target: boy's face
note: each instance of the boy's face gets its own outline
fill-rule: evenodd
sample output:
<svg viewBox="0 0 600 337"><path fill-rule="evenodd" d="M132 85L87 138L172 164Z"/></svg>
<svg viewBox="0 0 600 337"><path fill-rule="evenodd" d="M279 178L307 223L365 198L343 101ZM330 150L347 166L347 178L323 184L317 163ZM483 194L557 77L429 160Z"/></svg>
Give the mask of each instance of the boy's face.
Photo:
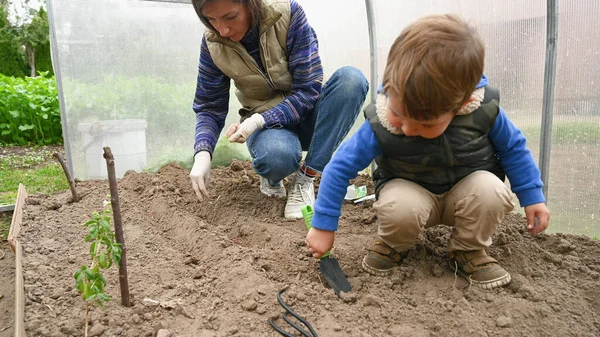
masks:
<svg viewBox="0 0 600 337"><path fill-rule="evenodd" d="M405 108L396 95L389 93L387 101L387 116L390 123L395 127L401 130L405 136L418 136L429 139L436 138L443 134L456 114L453 112L449 112L442 115L436 119L425 121L421 121L410 118L406 113Z"/></svg>

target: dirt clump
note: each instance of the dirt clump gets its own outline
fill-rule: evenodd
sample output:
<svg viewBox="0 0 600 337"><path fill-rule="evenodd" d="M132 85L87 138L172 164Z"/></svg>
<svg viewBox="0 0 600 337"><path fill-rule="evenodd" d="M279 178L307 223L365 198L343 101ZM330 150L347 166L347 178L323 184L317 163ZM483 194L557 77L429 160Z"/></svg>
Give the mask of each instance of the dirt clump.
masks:
<svg viewBox="0 0 600 337"><path fill-rule="evenodd" d="M375 238L378 224L370 200L358 205L344 204L334 252L354 290L338 298L320 276L317 261L307 255L304 241L306 230L303 221L283 220L284 199L269 198L260 194L258 177L247 162L234 162L232 166L213 169L210 187L211 200L199 203L192 189L187 170L170 164L155 174L128 172L118 184L126 243L130 290L134 307L121 307L117 269L107 272L107 291L112 298L104 310L95 309L90 317L94 336L154 336L158 335L193 336L279 336L267 323L273 317L277 324L291 331L280 316L284 309L276 301L276 293L285 286L284 300L298 313L309 321L320 336L493 336L600 336L600 242L582 236L564 235L541 235L534 237L526 232L524 219L518 214L508 214L494 237L490 252L514 277L507 287L488 291L472 288L449 267L446 245L451 229L441 226L425 231L403 264L389 277L373 277L361 270L361 261L367 247ZM77 185L83 201L71 203L68 191L51 196L30 196L27 200L21 237L24 253L23 264L26 298L26 327L29 336L82 336L84 303L74 287L73 272L89 262L84 222L90 219L92 212L101 210L109 190L107 181L84 181ZM367 183L371 194L374 188L367 178L359 177L361 185Z"/></svg>

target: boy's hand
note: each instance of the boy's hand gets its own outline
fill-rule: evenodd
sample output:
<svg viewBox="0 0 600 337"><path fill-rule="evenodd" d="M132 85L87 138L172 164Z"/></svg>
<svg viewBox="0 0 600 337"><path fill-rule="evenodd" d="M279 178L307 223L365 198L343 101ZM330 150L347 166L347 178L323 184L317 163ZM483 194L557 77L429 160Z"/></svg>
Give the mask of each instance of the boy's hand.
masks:
<svg viewBox="0 0 600 337"><path fill-rule="evenodd" d="M540 233L548 227L550 218L550 212L544 203L538 203L524 207L527 221L527 228L529 232L535 235ZM538 221L537 226L535 221L536 217Z"/></svg>
<svg viewBox="0 0 600 337"><path fill-rule="evenodd" d="M334 239L335 232L317 229L313 227L309 231L306 238L306 244L308 248L309 253L315 258L319 258L333 247Z"/></svg>

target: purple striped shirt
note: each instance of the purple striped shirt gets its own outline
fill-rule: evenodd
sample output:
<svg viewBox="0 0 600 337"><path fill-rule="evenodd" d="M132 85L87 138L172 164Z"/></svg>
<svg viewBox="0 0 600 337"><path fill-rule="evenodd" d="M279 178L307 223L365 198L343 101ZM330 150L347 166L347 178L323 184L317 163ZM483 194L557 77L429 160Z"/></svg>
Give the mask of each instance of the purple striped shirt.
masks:
<svg viewBox="0 0 600 337"><path fill-rule="evenodd" d="M287 39L288 67L289 71L292 76L291 95L275 107L262 113L266 123L265 128L274 128L294 125L300 123L302 115L312 111L321 91L323 79L323 71L318 51L318 42L316 34L308 22L302 7L295 0L290 0L291 10L291 20ZM214 63L207 46L205 36L202 39L196 93L192 108L196 114L196 120L194 154L203 151L213 152L220 133L224 126L228 111L230 83L230 78L223 74ZM264 71L260 55L259 45L258 26L244 36L241 43Z"/></svg>

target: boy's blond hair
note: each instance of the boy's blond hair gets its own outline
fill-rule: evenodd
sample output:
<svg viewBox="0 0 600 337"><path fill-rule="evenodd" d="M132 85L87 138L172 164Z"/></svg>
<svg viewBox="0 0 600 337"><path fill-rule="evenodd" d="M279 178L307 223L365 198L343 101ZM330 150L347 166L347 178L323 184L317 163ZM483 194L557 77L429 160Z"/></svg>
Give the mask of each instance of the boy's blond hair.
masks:
<svg viewBox="0 0 600 337"><path fill-rule="evenodd" d="M483 74L485 51L484 44L477 31L457 15L447 14L423 17L406 27L392 45L388 57L383 80L383 89L388 93L392 93L404 104L407 115L413 119L425 121L435 119L448 112L457 112L470 97Z"/></svg>

